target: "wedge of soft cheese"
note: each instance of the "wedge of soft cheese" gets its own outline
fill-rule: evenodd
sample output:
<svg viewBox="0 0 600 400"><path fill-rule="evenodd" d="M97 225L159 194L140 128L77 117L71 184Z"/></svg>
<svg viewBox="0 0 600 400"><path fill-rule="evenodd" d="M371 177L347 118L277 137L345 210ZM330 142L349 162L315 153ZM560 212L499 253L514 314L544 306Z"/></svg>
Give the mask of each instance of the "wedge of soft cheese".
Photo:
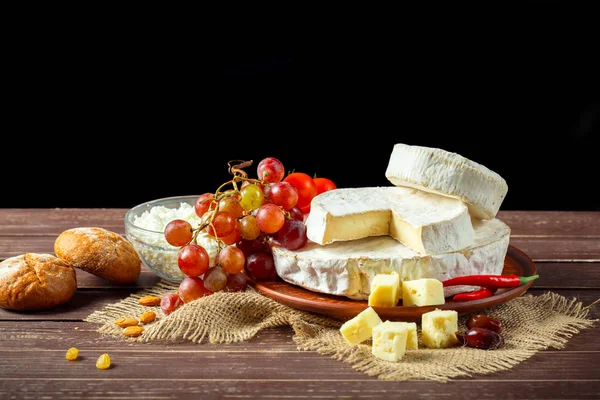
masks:
<svg viewBox="0 0 600 400"><path fill-rule="evenodd" d="M368 300L368 306L396 306L400 300L401 294L401 284L399 276L396 272L389 274L379 274L374 277L371 283L371 288Z"/></svg>
<svg viewBox="0 0 600 400"><path fill-rule="evenodd" d="M342 324L339 330L344 339L350 344L355 345L360 343L372 337L372 329L383 322L373 308L367 306L367 308L351 319Z"/></svg>
<svg viewBox="0 0 600 400"><path fill-rule="evenodd" d="M374 327L372 331L372 354L376 357L383 360L394 362L401 360L404 356L406 351L408 335L409 335L409 327L401 322L386 321Z"/></svg>
<svg viewBox="0 0 600 400"><path fill-rule="evenodd" d="M391 186L387 187L343 188L325 192L318 195L311 201L311 210L306 220L307 237L313 242L323 245L339 241L347 241L376 236L391 236L408 247L422 254L437 254L461 250L473 244L474 233L468 209L462 201L409 188Z"/></svg>
<svg viewBox="0 0 600 400"><path fill-rule="evenodd" d="M390 182L397 186L410 187L459 199L465 202L468 206L472 216L479 219L491 219L495 217L508 191L507 183L500 175L484 166L457 154L442 149L408 145L399 143L394 146L388 164L385 175Z"/></svg>
<svg viewBox="0 0 600 400"><path fill-rule="evenodd" d="M309 241L302 249L290 250L274 245L272 249L277 274L285 281L316 292L344 296L352 299L367 300L370 293L372 281L375 275L397 273L401 282L424 278L432 278L442 281L456 276L484 274L501 274L509 242L510 228L499 219L476 221L474 225L475 235L474 243L464 250L434 255L424 255L412 250L389 236L372 237L351 241L336 242L323 246ZM444 287L444 297L458 293L476 289L468 286Z"/></svg>
<svg viewBox="0 0 600 400"><path fill-rule="evenodd" d="M441 310L437 309L423 314L422 313L421 330L421 338L424 345L433 349L450 347L458 343L458 339L455 334L458 330L458 313L454 310Z"/></svg>
<svg viewBox="0 0 600 400"><path fill-rule="evenodd" d="M403 306L419 306L438 305L445 304L444 289L442 282L436 279L430 278L422 278L422 279L402 281L402 292Z"/></svg>

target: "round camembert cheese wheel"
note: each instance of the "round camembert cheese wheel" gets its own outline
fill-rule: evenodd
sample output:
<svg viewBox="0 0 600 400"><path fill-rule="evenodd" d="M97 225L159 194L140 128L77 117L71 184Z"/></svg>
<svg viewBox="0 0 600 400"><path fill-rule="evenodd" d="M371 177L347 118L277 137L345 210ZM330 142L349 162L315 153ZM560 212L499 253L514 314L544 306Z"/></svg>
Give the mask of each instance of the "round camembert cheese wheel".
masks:
<svg viewBox="0 0 600 400"><path fill-rule="evenodd" d="M389 235L414 250L424 254L435 254L461 250L473 244L474 232L467 206L461 200L404 187L383 187L342 188L321 193L311 201L311 210L306 219L307 236L311 241L323 245L338 241L354 240L374 236Z"/></svg>
<svg viewBox="0 0 600 400"><path fill-rule="evenodd" d="M508 191L507 182L498 174L485 167L458 154L435 148L408 145L399 143L395 145L391 154L385 174L388 180L396 186L411 187L426 191L460 199L466 203L472 216L479 219L491 219L495 217Z"/></svg>
<svg viewBox="0 0 600 400"><path fill-rule="evenodd" d="M276 246L272 248L277 273L286 282L317 292L347 297L351 299L362 300L368 299L372 280L376 274L398 273L401 281L425 278L432 278L442 281L456 276L482 274L501 274L509 242L510 228L498 219L474 221L475 238L473 245L461 251L432 255L423 255L405 246L390 236L370 237L356 240L335 242L327 245L321 245L309 241L305 247L295 251ZM444 288L446 297L471 289L462 286Z"/></svg>

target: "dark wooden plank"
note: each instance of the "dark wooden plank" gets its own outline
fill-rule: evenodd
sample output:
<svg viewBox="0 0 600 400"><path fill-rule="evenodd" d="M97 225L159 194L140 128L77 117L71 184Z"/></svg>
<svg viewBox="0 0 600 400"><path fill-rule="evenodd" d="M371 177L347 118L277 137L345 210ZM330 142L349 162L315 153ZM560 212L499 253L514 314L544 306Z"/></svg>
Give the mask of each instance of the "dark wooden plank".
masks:
<svg viewBox="0 0 600 400"><path fill-rule="evenodd" d="M77 268L75 268L77 279L78 288L83 289L109 289L117 287L121 289L140 289L154 286L160 279L157 275L142 264L140 275L136 281L130 284L125 284L117 286L109 281L89 273Z"/></svg>
<svg viewBox="0 0 600 400"><path fill-rule="evenodd" d="M534 287L538 289L547 289L551 290L560 289L574 289L578 288L595 289L600 289L600 263L596 262L590 263L558 263L536 262L536 268L540 276L534 283Z"/></svg>
<svg viewBox="0 0 600 400"><path fill-rule="evenodd" d="M496 217L511 227L511 233L516 236L523 235L583 236L593 236L600 237L600 212L576 211L514 211L500 211Z"/></svg>
<svg viewBox="0 0 600 400"><path fill-rule="evenodd" d="M567 400L576 399L600 399L599 380L578 381L558 380L531 381L526 378L510 381L489 379L485 381L479 380L461 380L445 383L422 381L399 382L383 381L368 377L355 380L317 380L293 379L277 380L266 377L262 379L249 379L241 378L235 381L228 378L212 379L203 378L199 371L197 378L172 380L168 378L153 378L142 376L131 379L112 379L106 375L108 371L98 371L97 377L89 378L58 377L52 380L41 378L30 378L26 379L12 378L0 380L0 398L101 399L200 399L204 400L219 399L282 399L290 400L357 399L406 399L439 398L462 399L475 395L477 399L495 399L502 398L518 400L553 399Z"/></svg>
<svg viewBox="0 0 600 400"><path fill-rule="evenodd" d="M124 233L124 217L127 210L123 209L100 208L96 209L82 208L70 208L34 209L0 209L0 236L9 235L42 235L53 236L57 235L64 230L79 226L98 227L102 227L120 233Z"/></svg>
<svg viewBox="0 0 600 400"><path fill-rule="evenodd" d="M567 237L563 238L555 237L511 237L510 243L527 254L536 262L596 262L600 261L600 238L591 237L571 238Z"/></svg>
<svg viewBox="0 0 600 400"><path fill-rule="evenodd" d="M57 236L2 236L0 239L0 258L1 260L29 252L38 253L47 253L54 254L54 243Z"/></svg>
<svg viewBox="0 0 600 400"><path fill-rule="evenodd" d="M129 296L135 289L115 289L111 290L78 290L70 301L64 304L48 310L34 311L24 312L0 309L0 321L13 321L30 320L34 321L53 320L60 320L81 321L87 316L97 310L101 309L107 305L115 303Z"/></svg>
<svg viewBox="0 0 600 400"><path fill-rule="evenodd" d="M10 378L35 378L44 377L51 379L64 377L97 378L99 373L105 373L101 377L117 380L144 377L157 377L175 380L181 379L188 380L197 378L212 379L263 379L344 380L365 379L365 374L354 370L349 364L311 351L286 352L218 351L213 352L193 351L177 351L175 347L168 351L157 352L149 350L127 349L81 348L79 352L80 358L78 362L70 362L65 359L66 349L51 351L26 352L19 349L12 351L2 351L0 359L0 375L3 379ZM521 380L525 378L536 381L553 380L600 380L596 364L600 353L596 352L541 351L516 367L488 377L500 380ZM95 366L96 359L105 352L110 355L113 367L105 371L98 371Z"/></svg>

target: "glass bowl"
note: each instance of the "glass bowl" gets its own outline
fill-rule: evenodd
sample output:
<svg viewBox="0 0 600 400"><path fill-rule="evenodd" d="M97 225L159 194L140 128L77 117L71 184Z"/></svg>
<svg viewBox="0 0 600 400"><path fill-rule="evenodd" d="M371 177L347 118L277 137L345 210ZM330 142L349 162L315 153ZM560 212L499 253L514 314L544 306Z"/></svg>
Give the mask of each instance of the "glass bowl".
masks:
<svg viewBox="0 0 600 400"><path fill-rule="evenodd" d="M188 195L156 199L135 206L126 212L124 220L126 237L132 244L143 264L160 277L171 282L179 283L186 277L178 267L177 258L179 247L171 246L164 238L164 228L169 221L176 218L187 220L194 227L198 227L200 220L194 211L194 203L199 195ZM218 244L216 240L210 238L204 233L198 233L197 242L207 250L210 258L210 265L212 268L218 249Z"/></svg>

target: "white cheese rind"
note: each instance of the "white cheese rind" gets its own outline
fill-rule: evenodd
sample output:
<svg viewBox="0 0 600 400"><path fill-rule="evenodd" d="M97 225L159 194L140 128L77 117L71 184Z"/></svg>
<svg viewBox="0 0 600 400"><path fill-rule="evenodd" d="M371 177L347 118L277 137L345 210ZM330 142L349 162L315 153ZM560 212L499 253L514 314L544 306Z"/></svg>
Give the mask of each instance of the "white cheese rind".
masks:
<svg viewBox="0 0 600 400"><path fill-rule="evenodd" d="M479 219L491 219L495 217L508 191L507 183L500 175L484 166L457 154L442 149L408 145L399 143L394 146L388 164L385 175L390 182L397 186L410 187L460 199L466 203L472 216Z"/></svg>
<svg viewBox="0 0 600 400"><path fill-rule="evenodd" d="M428 278L437 279L441 281L457 276L479 274L501 274L510 238L510 228L499 219L475 221L475 240L473 245L461 251L432 255L423 255L408 248L389 236L372 237L352 241L336 242L323 246L309 241L304 248L293 251L275 245L272 249L277 273L284 280L312 291L347 297L351 299L362 300L368 299L372 280L376 274L398 273L401 281ZM456 286L444 288L445 297L472 289L472 287Z"/></svg>
<svg viewBox="0 0 600 400"><path fill-rule="evenodd" d="M325 192L315 197L311 203L311 211L306 219L307 237L313 242L323 245L339 241L355 240L367 237L390 235L408 247L423 254L437 254L461 250L473 244L474 233L468 208L462 201L445 196L433 194L410 188L390 186L386 187L343 188Z"/></svg>

